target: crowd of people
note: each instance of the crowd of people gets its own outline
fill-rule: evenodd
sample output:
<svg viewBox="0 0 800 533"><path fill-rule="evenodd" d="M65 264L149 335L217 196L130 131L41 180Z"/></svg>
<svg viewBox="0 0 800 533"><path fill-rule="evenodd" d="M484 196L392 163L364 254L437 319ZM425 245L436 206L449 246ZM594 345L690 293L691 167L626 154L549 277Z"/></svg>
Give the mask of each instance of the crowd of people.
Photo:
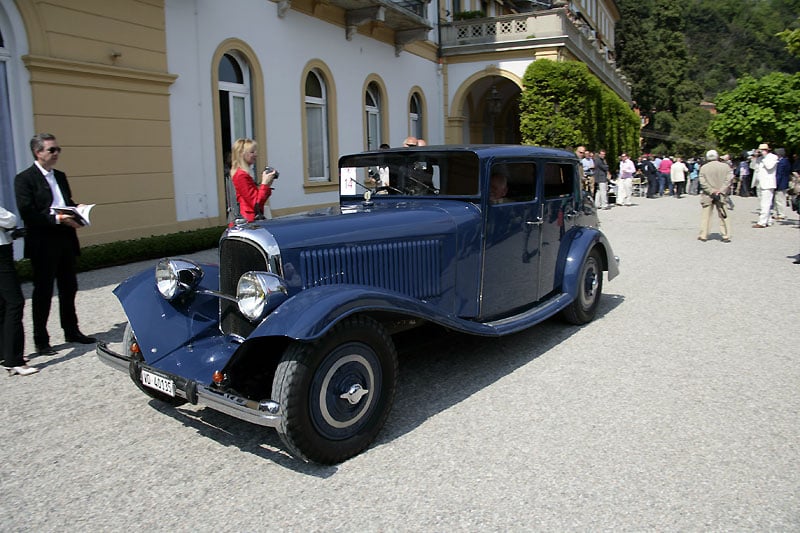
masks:
<svg viewBox="0 0 800 533"><path fill-rule="evenodd" d="M727 154L719 155L716 150L710 150L701 156L690 157L644 154L634 162L626 153L620 154L617 168L612 170L607 163L605 150L599 150L596 154L580 145L575 152L583 167L585 188L593 197L598 209L610 209L609 195L617 206L631 206L634 192L651 199L666 197L679 199L687 195L699 196L703 210L699 240L706 241L712 211L716 210L719 216L723 243L731 241L727 221L727 210L734 207L732 196L759 196L759 217L752 227L756 229L768 228L776 221L785 220L790 208L800 212L800 157L796 153L788 157L784 148L772 150L768 143L761 143L757 149L744 152L736 159Z"/></svg>

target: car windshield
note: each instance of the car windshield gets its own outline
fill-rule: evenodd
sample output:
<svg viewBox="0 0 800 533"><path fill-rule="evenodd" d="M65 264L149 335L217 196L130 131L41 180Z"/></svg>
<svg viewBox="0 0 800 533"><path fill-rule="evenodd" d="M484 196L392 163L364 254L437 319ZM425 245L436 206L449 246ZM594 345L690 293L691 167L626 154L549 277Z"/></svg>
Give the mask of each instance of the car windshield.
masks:
<svg viewBox="0 0 800 533"><path fill-rule="evenodd" d="M396 152L375 152L343 157L340 162L340 193L342 197L362 197L369 190L375 200L381 196L466 196L473 197L479 195L479 161L476 154L468 152L426 151L405 150Z"/></svg>

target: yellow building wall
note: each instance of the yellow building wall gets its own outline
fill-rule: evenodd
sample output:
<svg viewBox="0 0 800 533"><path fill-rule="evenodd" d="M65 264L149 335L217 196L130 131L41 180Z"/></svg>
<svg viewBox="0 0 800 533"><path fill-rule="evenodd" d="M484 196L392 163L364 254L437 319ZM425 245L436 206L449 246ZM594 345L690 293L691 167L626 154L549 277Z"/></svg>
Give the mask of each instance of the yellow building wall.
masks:
<svg viewBox="0 0 800 533"><path fill-rule="evenodd" d="M89 245L172 232L210 224L204 220L180 225L176 223L175 196L173 183L169 103L169 88L176 78L167 71L166 37L163 0L17 0L17 5L26 27L30 53L22 59L30 72L35 130L55 134L64 150L57 167L67 173L76 202L97 204L92 213L92 225L80 231L82 245Z"/></svg>

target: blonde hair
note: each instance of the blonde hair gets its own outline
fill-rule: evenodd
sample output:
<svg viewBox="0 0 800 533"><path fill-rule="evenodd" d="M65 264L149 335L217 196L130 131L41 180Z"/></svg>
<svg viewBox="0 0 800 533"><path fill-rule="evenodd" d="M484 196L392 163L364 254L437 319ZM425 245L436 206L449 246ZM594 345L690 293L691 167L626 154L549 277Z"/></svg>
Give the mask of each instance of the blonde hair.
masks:
<svg viewBox="0 0 800 533"><path fill-rule="evenodd" d="M248 138L241 138L234 141L231 151L231 165L230 174L233 175L239 167L244 170L249 174L251 169L244 159L244 155L258 144L253 140Z"/></svg>

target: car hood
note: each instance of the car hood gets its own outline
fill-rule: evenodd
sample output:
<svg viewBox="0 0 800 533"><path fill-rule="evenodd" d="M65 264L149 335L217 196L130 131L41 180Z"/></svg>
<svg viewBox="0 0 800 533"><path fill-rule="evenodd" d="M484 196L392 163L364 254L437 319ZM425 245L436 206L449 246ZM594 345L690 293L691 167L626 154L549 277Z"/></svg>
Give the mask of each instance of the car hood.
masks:
<svg viewBox="0 0 800 533"><path fill-rule="evenodd" d="M458 219L470 214L474 217L479 213L474 205L459 201L424 202L404 201L388 201L369 204L363 203L332 207L311 212L274 219L262 225L270 232L284 255L294 249L310 249L332 245L347 245L355 243L419 239L455 234Z"/></svg>
<svg viewBox="0 0 800 533"><path fill-rule="evenodd" d="M436 305L442 305L448 314L454 312L453 290L459 275L466 276L471 284L476 283L477 257L474 252L480 239L481 215L479 208L472 203L460 201L386 201L347 205L240 226L229 230L225 238L240 238L257 242L280 266L280 272L287 283L290 294L314 287L349 284L374 287L395 292ZM462 260L466 254L470 257L469 261Z"/></svg>

